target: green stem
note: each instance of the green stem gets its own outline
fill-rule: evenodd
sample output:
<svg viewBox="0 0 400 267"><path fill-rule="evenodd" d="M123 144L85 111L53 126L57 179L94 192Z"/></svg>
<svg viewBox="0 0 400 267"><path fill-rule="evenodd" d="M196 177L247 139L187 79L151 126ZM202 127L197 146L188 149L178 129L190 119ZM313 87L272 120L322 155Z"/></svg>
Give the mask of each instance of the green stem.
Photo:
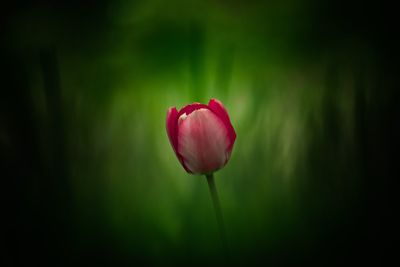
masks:
<svg viewBox="0 0 400 267"><path fill-rule="evenodd" d="M216 217L218 225L221 241L227 257L229 260L229 252L224 223L222 214L218 195L215 183L213 174L207 174L206 176L213 204Z"/></svg>

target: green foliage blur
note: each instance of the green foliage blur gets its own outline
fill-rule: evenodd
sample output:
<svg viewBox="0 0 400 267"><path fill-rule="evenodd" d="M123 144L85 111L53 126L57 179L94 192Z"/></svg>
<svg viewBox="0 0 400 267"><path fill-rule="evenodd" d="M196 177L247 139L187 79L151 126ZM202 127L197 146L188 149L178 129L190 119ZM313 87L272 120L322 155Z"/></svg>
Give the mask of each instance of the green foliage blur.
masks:
<svg viewBox="0 0 400 267"><path fill-rule="evenodd" d="M222 100L229 113L238 137L228 166L215 174L230 247L230 265L338 265L348 259L358 262L367 252L379 259L385 255L384 230L393 213L389 189L392 182L389 174L394 166L392 141L397 134L394 115L398 108L398 96L391 74L395 69L390 62L392 45L383 29L387 29L387 20L370 20L372 15L385 11L384 7L350 2L344 6L334 1L322 2L310 0L256 1L158 1L50 1L16 2L3 16L2 68L4 91L1 101L0 142L4 173L10 173L6 208L10 237L7 245L10 259L15 265L24 264L59 266L181 266L227 265L205 177L188 175L178 162L168 141L165 129L166 110L172 106L181 107L192 102L207 103L211 97Z"/></svg>

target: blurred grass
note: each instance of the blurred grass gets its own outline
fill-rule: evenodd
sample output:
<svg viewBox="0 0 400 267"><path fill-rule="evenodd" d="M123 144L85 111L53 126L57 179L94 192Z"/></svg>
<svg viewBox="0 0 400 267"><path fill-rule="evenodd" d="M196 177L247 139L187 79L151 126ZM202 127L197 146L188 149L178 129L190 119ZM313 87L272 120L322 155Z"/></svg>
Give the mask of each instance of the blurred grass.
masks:
<svg viewBox="0 0 400 267"><path fill-rule="evenodd" d="M8 45L21 61L11 58L16 70L23 68L26 72L16 84L23 88L31 111L31 126L26 133L34 136L25 159L35 158L39 165L29 167L26 172L31 187L18 193L40 196L39 204L32 204L30 197L19 206L19 212L28 218L31 243L36 243L36 226L46 220L52 225L52 211L59 209L55 232L38 227L49 236L57 232L58 226L67 231L41 241L48 253L54 253L49 243L56 242L63 252L45 261L67 264L123 265L127 264L160 265L224 264L216 224L205 178L186 174L173 153L165 132L166 111L171 106L181 107L191 102L207 102L211 98L220 99L228 110L237 133L237 141L229 164L215 175L224 214L234 262L238 264L262 262L276 264L311 263L315 257L340 261L345 255L353 253L351 246L363 236L357 226L365 215L365 176L368 130L379 122L376 118L371 126L365 122L366 114L386 114L383 107L392 105L391 99L378 89L381 63L376 44L372 40L374 32L366 35L355 25L346 35L346 21L335 28L336 18L322 19L317 11L327 8L314 2L290 0L277 3L210 1L137 1L131 4L125 1L101 2L93 11L91 4L79 5L75 2L56 4L46 3L17 7L9 20ZM39 51L47 51L56 61L45 66L59 70L52 74L39 64ZM52 79L59 74L59 88L56 94L46 91L46 82ZM4 140L12 133L12 124L5 123ZM29 213L47 207L39 217ZM54 193L42 193L46 186ZM53 117L63 119L54 125Z"/></svg>

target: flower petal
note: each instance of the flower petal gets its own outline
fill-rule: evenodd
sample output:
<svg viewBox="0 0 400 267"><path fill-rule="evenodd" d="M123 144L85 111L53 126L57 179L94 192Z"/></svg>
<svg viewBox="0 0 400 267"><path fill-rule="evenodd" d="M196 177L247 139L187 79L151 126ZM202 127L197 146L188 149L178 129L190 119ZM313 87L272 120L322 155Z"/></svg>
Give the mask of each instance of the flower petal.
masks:
<svg viewBox="0 0 400 267"><path fill-rule="evenodd" d="M226 127L220 118L207 108L201 108L193 111L188 115L181 115L186 117L182 118L178 130L178 154L181 155L186 166L192 173L204 174L213 172L221 168L226 164L228 155L227 150L229 143Z"/></svg>
<svg viewBox="0 0 400 267"><path fill-rule="evenodd" d="M187 105L181 109L178 113L178 118L183 114L189 115L190 114L194 111L199 109L204 108L208 109L208 107L207 105L195 102L196 103L194 103Z"/></svg>
<svg viewBox="0 0 400 267"><path fill-rule="evenodd" d="M191 173L191 172L184 163L183 158L178 152L178 112L175 107L168 108L166 124L167 132L169 140L178 159L181 163L184 168L187 172Z"/></svg>
<svg viewBox="0 0 400 267"><path fill-rule="evenodd" d="M177 107L172 107L168 109L167 116L166 125L168 137L171 144L175 152L177 151L177 126L178 112L176 108Z"/></svg>
<svg viewBox="0 0 400 267"><path fill-rule="evenodd" d="M230 155L231 152L236 138L236 134L234 129L232 125L228 114L225 108L221 102L219 100L215 99L211 99L208 104L209 109L215 113L222 121L226 127L229 140L228 151Z"/></svg>

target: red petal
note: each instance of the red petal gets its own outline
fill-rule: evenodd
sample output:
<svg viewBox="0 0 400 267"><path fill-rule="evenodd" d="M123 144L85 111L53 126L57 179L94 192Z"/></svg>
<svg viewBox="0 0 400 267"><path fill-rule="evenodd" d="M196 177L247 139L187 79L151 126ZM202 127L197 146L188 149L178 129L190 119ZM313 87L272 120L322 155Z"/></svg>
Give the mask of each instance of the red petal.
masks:
<svg viewBox="0 0 400 267"><path fill-rule="evenodd" d="M178 117L178 112L175 107L172 107L168 109L166 123L166 127L169 140L177 157L186 171L190 173L192 172L186 167L186 166L181 155L178 152L178 121L179 115Z"/></svg>
<svg viewBox="0 0 400 267"><path fill-rule="evenodd" d="M175 107L171 107L170 109L169 107L167 114L166 127L169 140L175 152L177 151L177 128L178 112Z"/></svg>
<svg viewBox="0 0 400 267"><path fill-rule="evenodd" d="M221 102L219 100L215 99L211 99L208 104L209 109L215 113L223 122L227 130L229 141L228 149L229 153L231 152L236 138L236 134L234 129L232 125L228 114L225 108Z"/></svg>
<svg viewBox="0 0 400 267"><path fill-rule="evenodd" d="M228 159L227 146L228 148L229 141L226 127L220 118L214 113L211 110L203 108L195 111L185 118L180 124L178 122L178 148L179 154L183 157L185 164L193 173L200 174L204 174L211 173L223 167L226 163Z"/></svg>
<svg viewBox="0 0 400 267"><path fill-rule="evenodd" d="M207 105L199 103L192 103L182 108L179 112L177 117L179 118L182 114L186 113L186 115L188 115L194 111L200 109L200 108L204 108L209 109L209 107Z"/></svg>

